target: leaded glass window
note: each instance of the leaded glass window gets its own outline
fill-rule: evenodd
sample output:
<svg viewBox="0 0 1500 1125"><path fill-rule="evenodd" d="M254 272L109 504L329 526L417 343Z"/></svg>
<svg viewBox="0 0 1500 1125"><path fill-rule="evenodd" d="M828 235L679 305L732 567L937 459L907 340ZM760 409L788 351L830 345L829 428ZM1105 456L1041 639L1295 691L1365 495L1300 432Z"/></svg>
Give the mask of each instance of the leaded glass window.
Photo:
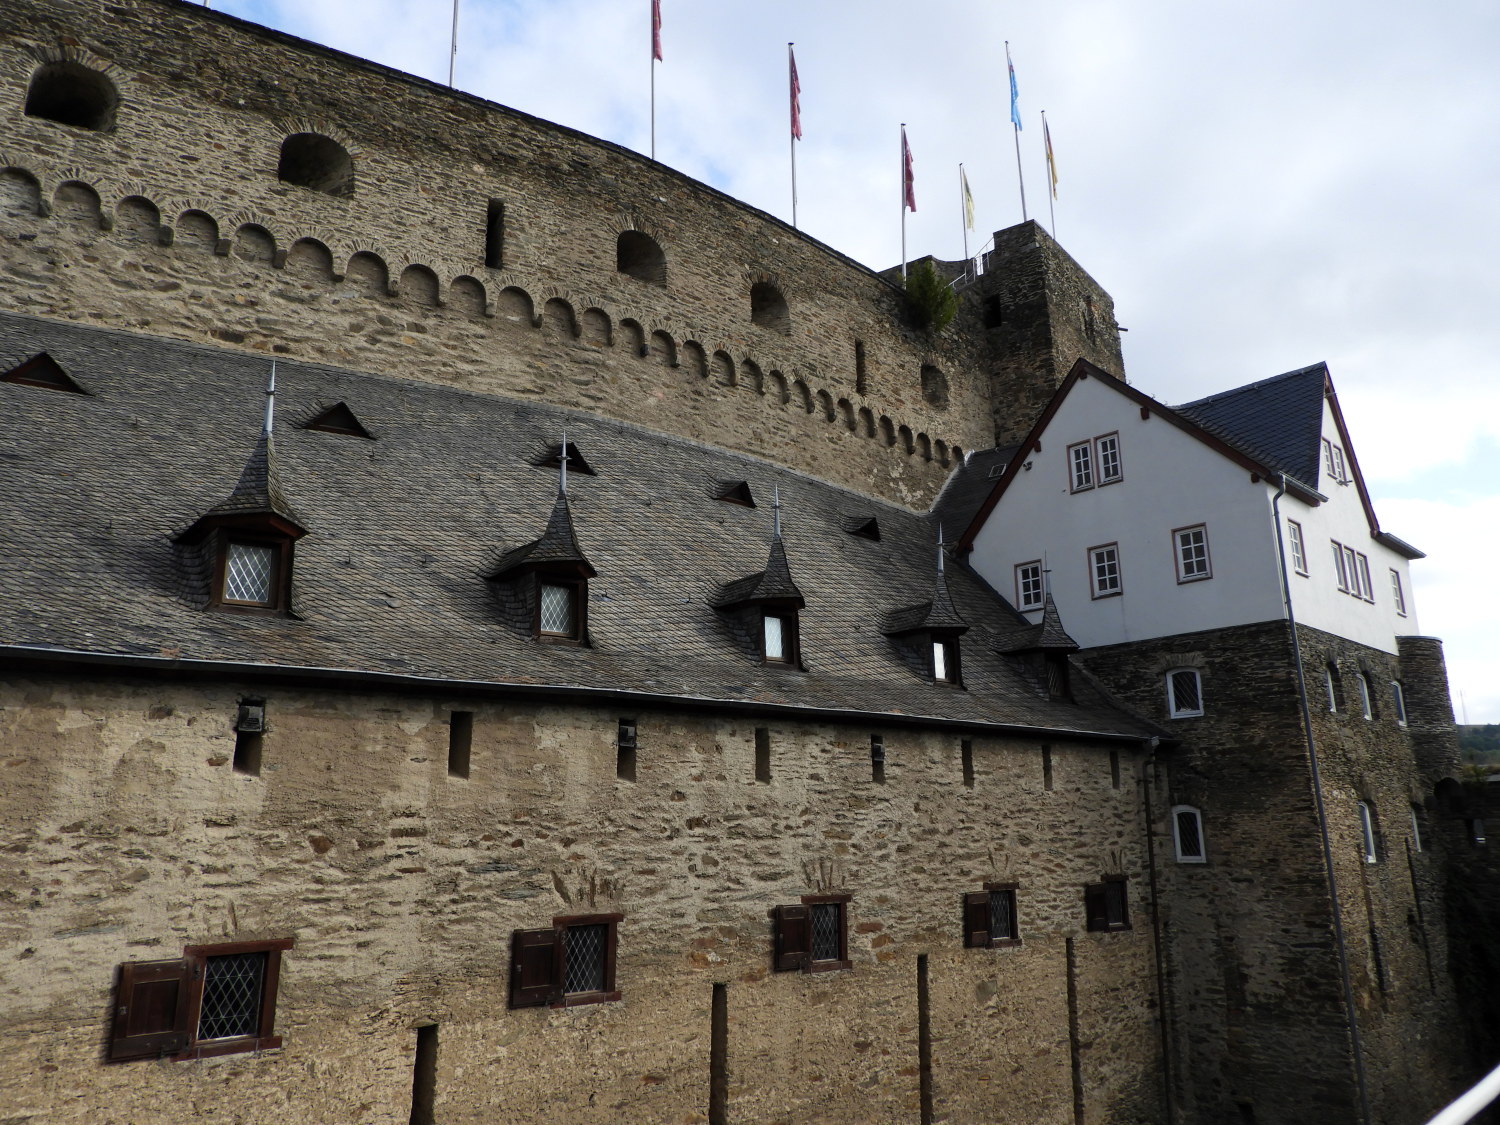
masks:
<svg viewBox="0 0 1500 1125"><path fill-rule="evenodd" d="M1017 936L1015 908L1015 891L1010 889L996 889L989 892L989 932L991 940L996 941L1014 940Z"/></svg>
<svg viewBox="0 0 1500 1125"><path fill-rule="evenodd" d="M608 948L609 927L606 923L568 926L564 931L565 955L564 994L602 992L606 990L606 967Z"/></svg>
<svg viewBox="0 0 1500 1125"><path fill-rule="evenodd" d="M1203 839L1201 815L1198 809L1188 806L1179 806L1173 809L1174 840L1178 862L1187 863L1203 863L1206 858Z"/></svg>
<svg viewBox="0 0 1500 1125"><path fill-rule="evenodd" d="M1169 672L1167 676L1169 711L1172 718L1196 716L1204 714L1199 673L1193 669L1177 669Z"/></svg>
<svg viewBox="0 0 1500 1125"><path fill-rule="evenodd" d="M273 601L273 581L279 548L271 545L230 542L226 551L223 600L269 606Z"/></svg>
<svg viewBox="0 0 1500 1125"><path fill-rule="evenodd" d="M570 586L544 583L541 587L540 628L541 633L571 637L576 635L576 605L574 599L574 588Z"/></svg>
<svg viewBox="0 0 1500 1125"><path fill-rule="evenodd" d="M268 954L264 952L249 952L207 958L204 965L204 980L197 1038L201 1040L258 1035L263 998L263 988Z"/></svg>
<svg viewBox="0 0 1500 1125"><path fill-rule="evenodd" d="M764 618L764 631L765 659L781 661L787 659L785 631L783 618L772 614L766 614Z"/></svg>
<svg viewBox="0 0 1500 1125"><path fill-rule="evenodd" d="M842 959L843 903L816 903L811 905L811 961L837 961Z"/></svg>

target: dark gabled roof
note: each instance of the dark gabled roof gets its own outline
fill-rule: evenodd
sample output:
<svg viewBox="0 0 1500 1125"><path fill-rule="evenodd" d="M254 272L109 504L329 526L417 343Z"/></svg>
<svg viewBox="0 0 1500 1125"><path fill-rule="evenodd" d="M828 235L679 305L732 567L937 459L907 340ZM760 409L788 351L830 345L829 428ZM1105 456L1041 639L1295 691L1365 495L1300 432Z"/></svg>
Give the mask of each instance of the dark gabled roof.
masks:
<svg viewBox="0 0 1500 1125"><path fill-rule="evenodd" d="M1009 462L1020 449L1019 445L972 451L948 478L933 505L933 512L947 543L958 542Z"/></svg>
<svg viewBox="0 0 1500 1125"><path fill-rule="evenodd" d="M355 414L347 403L339 402L319 410L309 419L299 424L299 428L350 436L356 436L373 440L374 436Z"/></svg>
<svg viewBox="0 0 1500 1125"><path fill-rule="evenodd" d="M1062 625L1059 612L1049 592L1045 599L1042 619L1025 630L1018 632L1003 651L1013 653L1042 651L1063 652L1077 651L1080 647L1066 631Z"/></svg>
<svg viewBox="0 0 1500 1125"><path fill-rule="evenodd" d="M1204 429L1274 469L1314 488L1318 484L1325 391L1328 385L1327 365L1320 363L1178 406L1173 409Z"/></svg>
<svg viewBox="0 0 1500 1125"><path fill-rule="evenodd" d="M874 515L864 514L860 515L846 515L843 521L844 530L851 535L877 542L881 541L881 533L878 519Z"/></svg>
<svg viewBox="0 0 1500 1125"><path fill-rule="evenodd" d="M542 537L503 554L490 575L493 579L502 579L522 572L553 567L569 567L591 578L597 573L587 559L578 543L566 494L559 490Z"/></svg>
<svg viewBox="0 0 1500 1125"><path fill-rule="evenodd" d="M944 573L939 573L936 578L934 594L930 600L917 605L893 611L887 614L882 625L882 631L889 636L901 636L919 632L946 632L955 635L967 632L968 626L953 604Z"/></svg>
<svg viewBox="0 0 1500 1125"><path fill-rule="evenodd" d="M257 439L235 485L227 497L207 510L177 537L181 539L191 539L206 526L220 519L243 516L278 516L305 532L308 525L297 516L282 490L277 469L274 439L272 434L263 430Z"/></svg>
<svg viewBox="0 0 1500 1125"><path fill-rule="evenodd" d="M767 563L763 571L725 583L713 605L722 609L751 604L775 602L796 604L799 608L805 605L805 599L791 577L782 537L778 534L773 536Z"/></svg>
<svg viewBox="0 0 1500 1125"><path fill-rule="evenodd" d="M954 609L971 627L962 639L966 691L940 690L912 675L901 654L878 630L882 617L933 587L930 518L762 461L609 419L445 386L280 359L278 409L287 418L305 418L321 403L347 401L378 423L379 448L291 427L275 431L274 456L284 501L313 530L294 548L295 619L214 612L186 593L174 533L238 487L240 457L260 428L267 362L263 356L0 312L0 356L25 358L45 349L95 393L67 398L0 383L0 631L0 660L12 667L69 661L213 674L381 683L546 697L664 700L716 709L772 707L832 716L883 716L891 722L947 722L1136 738L1153 730L1086 690L1071 703L1048 700L999 652L1027 625L967 567L951 565L946 579ZM565 428L604 470L599 477L569 475L567 509L577 550L598 572L589 582L589 646L544 644L504 620L492 574L496 560L539 539L553 484L530 465L530 453ZM726 580L746 575L805 600L798 631L806 671L764 665L735 638L739 624L713 606ZM790 513L781 550L768 559L764 512L705 501L705 481L749 480L763 496L777 488ZM849 512L869 512L881 521L881 543L852 538L841 525Z"/></svg>
<svg viewBox="0 0 1500 1125"><path fill-rule="evenodd" d="M42 352L0 374L0 381L80 394L88 394L86 390L46 353Z"/></svg>

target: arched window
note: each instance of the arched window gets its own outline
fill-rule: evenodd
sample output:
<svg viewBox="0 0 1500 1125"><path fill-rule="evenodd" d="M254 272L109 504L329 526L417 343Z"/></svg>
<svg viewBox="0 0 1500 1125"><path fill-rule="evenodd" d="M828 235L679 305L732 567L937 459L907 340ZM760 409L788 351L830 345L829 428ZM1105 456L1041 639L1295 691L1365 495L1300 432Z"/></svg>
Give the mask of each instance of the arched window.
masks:
<svg viewBox="0 0 1500 1125"><path fill-rule="evenodd" d="M1372 807L1368 802L1362 801L1357 805L1360 824L1362 849L1364 861L1372 864L1377 862L1378 858L1376 838L1376 831Z"/></svg>
<svg viewBox="0 0 1500 1125"><path fill-rule="evenodd" d="M104 74L74 61L58 61L45 64L34 73L28 91L24 109L25 115L85 129L100 131L113 128L119 98L115 84Z"/></svg>
<svg viewBox="0 0 1500 1125"><path fill-rule="evenodd" d="M1356 683L1359 696L1362 716L1365 720L1369 720L1373 718L1372 702L1368 679L1362 671L1356 675Z"/></svg>
<svg viewBox="0 0 1500 1125"><path fill-rule="evenodd" d="M1327 695L1328 712L1335 713L1339 710L1338 698L1339 676L1336 666L1330 661L1325 667L1325 679Z"/></svg>
<svg viewBox="0 0 1500 1125"><path fill-rule="evenodd" d="M617 271L642 281L658 285L666 285L666 259L661 247L652 237L638 231L626 231L619 235L617 243Z"/></svg>
<svg viewBox="0 0 1500 1125"><path fill-rule="evenodd" d="M298 133L287 137L282 143L278 169L278 179L336 197L351 197L354 191L354 170L352 158L346 149L332 138L316 133Z"/></svg>
<svg viewBox="0 0 1500 1125"><path fill-rule="evenodd" d="M1173 837L1176 858L1179 863L1206 863L1206 858L1201 813L1197 808L1184 805L1173 806L1172 813Z"/></svg>
<svg viewBox="0 0 1500 1125"><path fill-rule="evenodd" d="M1196 717L1204 714L1200 677L1197 669L1172 669L1167 673L1166 682L1169 715L1173 718Z"/></svg>
<svg viewBox="0 0 1500 1125"><path fill-rule="evenodd" d="M758 282L751 286L751 319L754 324L788 335L790 334L790 319L788 305L780 290L774 285L768 282Z"/></svg>

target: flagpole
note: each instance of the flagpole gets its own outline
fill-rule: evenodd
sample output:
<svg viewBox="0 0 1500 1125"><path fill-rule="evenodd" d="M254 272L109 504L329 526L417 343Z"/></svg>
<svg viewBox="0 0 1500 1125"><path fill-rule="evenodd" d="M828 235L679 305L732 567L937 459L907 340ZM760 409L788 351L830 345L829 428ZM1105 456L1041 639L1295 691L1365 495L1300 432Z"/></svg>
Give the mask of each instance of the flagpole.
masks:
<svg viewBox="0 0 1500 1125"><path fill-rule="evenodd" d="M650 153L652 160L656 160L656 141L655 118L656 99L655 94L655 68L659 52L659 29L658 22L659 0L652 0L651 14L652 30L652 46L650 60L650 143L651 149Z"/></svg>
<svg viewBox="0 0 1500 1125"><path fill-rule="evenodd" d="M791 126L789 136L792 200L792 224L795 230L798 224L797 217L798 198L797 193L796 163L797 117L798 112L797 101L798 94L795 78L795 66L793 52L794 43L788 42L789 79L789 92L791 96Z"/></svg>
<svg viewBox="0 0 1500 1125"><path fill-rule="evenodd" d="M1008 41L1005 41L1006 58L1011 90L1011 116L1013 127L1020 193L1020 197L1023 213L1023 222L1028 219L1019 140L1020 125L1017 109L1017 90L1013 67L1010 57Z"/></svg>
<svg viewBox="0 0 1500 1125"><path fill-rule="evenodd" d="M1056 181L1054 160L1050 140L1050 133L1048 129L1044 109L1041 113L1043 125L1043 136L1048 178L1049 221L1053 238L1057 237L1055 218Z"/></svg>
<svg viewBox="0 0 1500 1125"><path fill-rule="evenodd" d="M453 6L452 27L450 49L450 61L448 79L448 84L451 89L454 85L456 56L458 47L457 35L458 31L459 7L460 0L454 0Z"/></svg>
<svg viewBox="0 0 1500 1125"><path fill-rule="evenodd" d="M907 175L906 169L908 148L905 132L905 123L901 123L901 159L902 163L901 186L901 276L904 283L907 275L906 227Z"/></svg>
<svg viewBox="0 0 1500 1125"><path fill-rule="evenodd" d="M968 225L967 216L967 206L964 188L964 166L962 162L958 165L960 174L959 180L961 216L963 220L963 247L965 261L969 259L967 236Z"/></svg>

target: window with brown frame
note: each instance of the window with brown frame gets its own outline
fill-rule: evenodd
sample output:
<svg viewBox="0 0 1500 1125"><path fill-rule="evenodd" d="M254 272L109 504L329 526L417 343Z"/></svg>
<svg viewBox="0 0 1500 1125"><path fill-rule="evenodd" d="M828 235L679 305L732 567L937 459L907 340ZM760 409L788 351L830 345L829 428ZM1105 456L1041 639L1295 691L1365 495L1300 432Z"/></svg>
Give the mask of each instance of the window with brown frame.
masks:
<svg viewBox="0 0 1500 1125"><path fill-rule="evenodd" d="M281 953L293 947L294 939L186 946L182 959L147 962L129 962L119 965L107 1057L112 1063L154 1057L189 1059L275 1048L283 1041L273 1032Z"/></svg>
<svg viewBox="0 0 1500 1125"><path fill-rule="evenodd" d="M624 914L615 913L555 917L551 928L513 932L509 1007L514 1008L545 1006L559 1008L620 1000L621 995L616 986L617 931Z"/></svg>
<svg viewBox="0 0 1500 1125"><path fill-rule="evenodd" d="M1070 477L1070 491L1075 492L1085 491L1094 487L1093 448L1091 440L1066 447Z"/></svg>
<svg viewBox="0 0 1500 1125"><path fill-rule="evenodd" d="M780 663L796 665L798 661L799 642L798 617L794 610L768 610L762 615L762 659L768 663Z"/></svg>
<svg viewBox="0 0 1500 1125"><path fill-rule="evenodd" d="M1016 607L1023 611L1044 608L1045 595L1042 560L1033 560L1014 566L1014 572L1016 595Z"/></svg>
<svg viewBox="0 0 1500 1125"><path fill-rule="evenodd" d="M1123 875L1105 876L1104 882L1085 886L1085 908L1088 932L1110 932L1127 931L1131 929L1128 907L1128 878Z"/></svg>
<svg viewBox="0 0 1500 1125"><path fill-rule="evenodd" d="M285 613L288 607L293 554L293 538L284 535L247 532L236 529L221 529L216 535L216 564L212 604L219 608L250 612Z"/></svg>
<svg viewBox="0 0 1500 1125"><path fill-rule="evenodd" d="M853 968L848 956L847 917L851 895L803 895L800 904L775 907L773 911L774 946L773 966L775 971L825 972Z"/></svg>
<svg viewBox="0 0 1500 1125"><path fill-rule="evenodd" d="M585 635L586 599L583 595L586 588L585 580L539 574L536 601L535 635L540 639L557 642L579 642Z"/></svg>
<svg viewBox="0 0 1500 1125"><path fill-rule="evenodd" d="M1177 579L1179 584L1212 578L1212 572L1206 528L1204 524L1174 529L1173 534Z"/></svg>
<svg viewBox="0 0 1500 1125"><path fill-rule="evenodd" d="M967 893L963 895L963 916L964 946L971 948L990 948L1016 945L1020 943L1017 914L1017 885L1008 883L986 883L986 891Z"/></svg>

